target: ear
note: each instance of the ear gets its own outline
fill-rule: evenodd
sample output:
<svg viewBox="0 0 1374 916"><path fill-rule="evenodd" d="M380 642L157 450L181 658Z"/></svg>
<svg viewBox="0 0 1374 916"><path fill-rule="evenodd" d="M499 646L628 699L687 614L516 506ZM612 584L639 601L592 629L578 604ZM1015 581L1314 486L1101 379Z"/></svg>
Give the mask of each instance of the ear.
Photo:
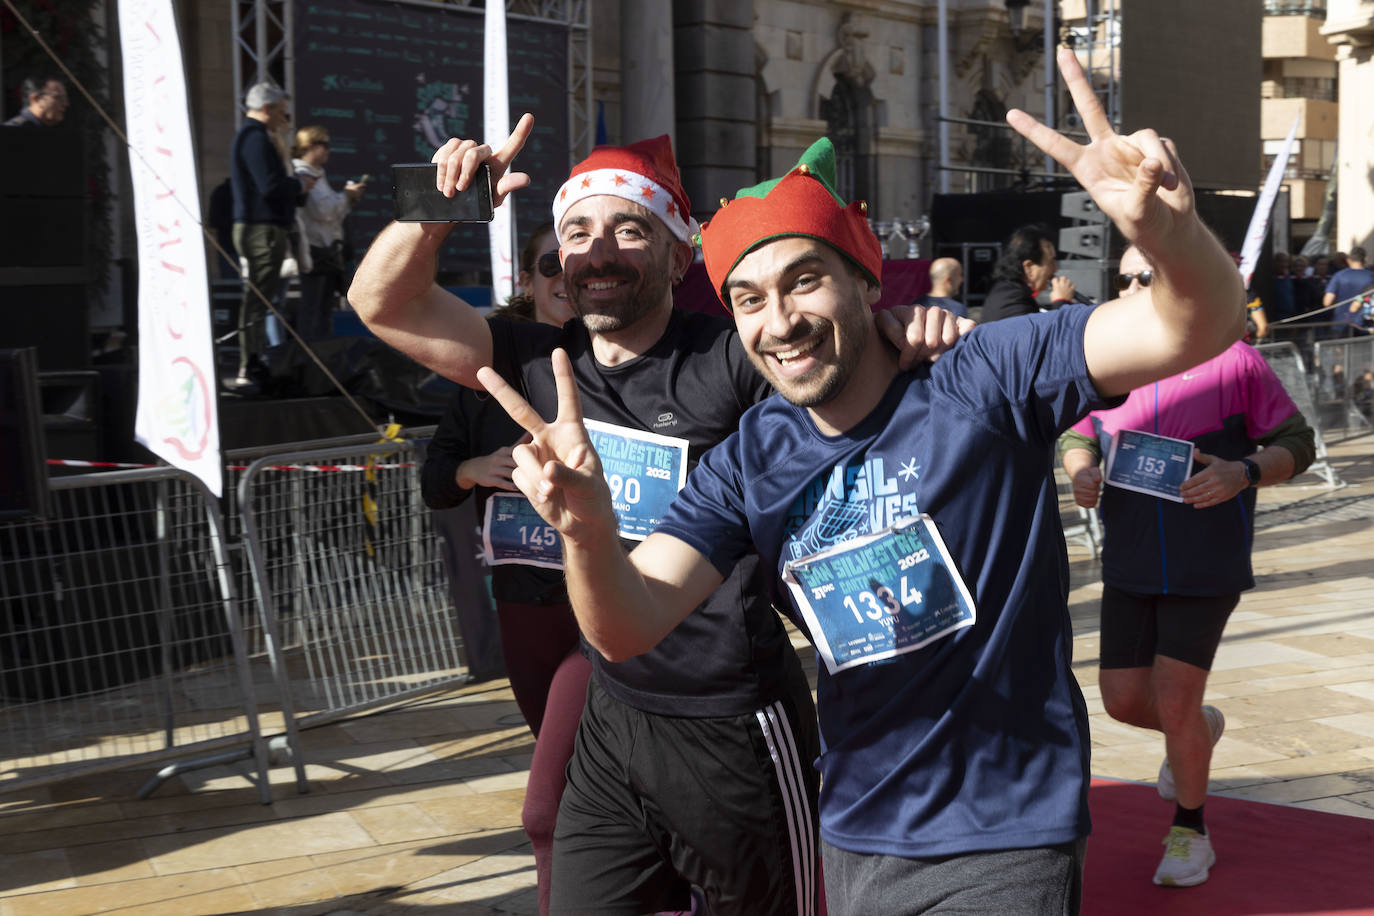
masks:
<svg viewBox="0 0 1374 916"><path fill-rule="evenodd" d="M685 242L675 241L671 253L672 275L675 283L681 281L693 261L694 256L692 247Z"/></svg>
<svg viewBox="0 0 1374 916"><path fill-rule="evenodd" d="M882 290L880 285L875 285L866 278L860 278L865 288L864 298L867 305L871 308L878 303L881 298Z"/></svg>
<svg viewBox="0 0 1374 916"><path fill-rule="evenodd" d="M520 270L517 277L517 292L524 294L530 291L533 275L530 270Z"/></svg>

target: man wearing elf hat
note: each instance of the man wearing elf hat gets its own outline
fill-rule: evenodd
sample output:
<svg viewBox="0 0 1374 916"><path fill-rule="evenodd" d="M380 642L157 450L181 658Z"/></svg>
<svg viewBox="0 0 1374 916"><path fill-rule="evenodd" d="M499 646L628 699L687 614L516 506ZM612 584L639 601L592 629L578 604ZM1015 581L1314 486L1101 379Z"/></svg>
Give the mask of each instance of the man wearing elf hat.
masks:
<svg viewBox="0 0 1374 916"><path fill-rule="evenodd" d="M904 372L865 317L880 278L880 250L858 205L841 202L833 190L833 150L822 140L783 178L739 192L701 230L707 269L754 363L782 394L748 410L737 433L704 456L658 529L627 557L615 549L614 518L597 454L588 444L564 353L552 357L560 383L560 416L546 424L488 369L480 378L533 439L515 450L515 482L562 536L568 592L586 637L603 653L628 658L651 647L752 550L770 570L774 602L809 633L822 661L817 697L823 743L821 825L829 912L866 915L938 911L1059 915L1078 911L1088 818L1089 738L1085 705L1071 668L1071 628L1066 606L1068 569L1052 474L1056 437L1087 411L1220 352L1241 333L1242 293L1229 257L1196 216L1191 188L1171 146L1151 131L1116 136L1071 51L1058 61L1092 141L1081 147L1020 111L1008 114L1010 124L1069 169L1128 239L1150 255L1156 279L1149 292L1097 308L1073 308L977 328L933 364Z"/></svg>
<svg viewBox="0 0 1374 916"><path fill-rule="evenodd" d="M788 636L769 604L757 556L735 565L719 587L702 593L698 613L665 632L659 645L633 659L591 652L592 683L555 683L536 748L523 819L536 851L542 908L548 911L635 914L684 906L688 883L703 890L712 914L812 913L817 899L815 850L818 737L810 691ZM727 316L676 311L671 290L691 262L694 224L667 136L622 147L600 147L576 167L553 201L565 287L579 319L561 328L486 319L434 282L435 254L451 227L439 224L393 224L377 237L348 295L365 322L383 339L450 379L474 386L477 367L491 365L549 417L557 410L557 389L547 356L556 347L564 348L616 492L615 552L622 554L656 525L699 455L734 431L744 410L772 392L751 365ZM507 170L533 126L527 114L502 150L453 139L435 154L441 191L466 186L481 161L491 163L497 200L529 180ZM917 314L905 359L923 353L927 332L937 348L953 341L956 327L937 310ZM577 732L576 748L555 746L547 736ZM905 342L906 329L888 322L895 340Z"/></svg>

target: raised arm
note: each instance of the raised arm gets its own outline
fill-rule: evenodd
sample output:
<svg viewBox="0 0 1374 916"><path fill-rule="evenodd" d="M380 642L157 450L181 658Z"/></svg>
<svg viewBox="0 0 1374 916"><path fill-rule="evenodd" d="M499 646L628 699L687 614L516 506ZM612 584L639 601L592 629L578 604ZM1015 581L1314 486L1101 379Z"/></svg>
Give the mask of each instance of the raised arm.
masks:
<svg viewBox="0 0 1374 916"><path fill-rule="evenodd" d="M357 270L347 298L365 324L385 342L443 376L477 389L476 369L492 362L491 332L479 311L435 283L437 253L454 226L446 223L392 223L376 238ZM508 193L529 184L529 175L508 170L533 129L533 118L526 113L499 152L470 140L451 139L434 154L438 189L449 196L468 187L479 164L490 162L493 181L493 204L499 204Z"/></svg>
<svg viewBox="0 0 1374 916"><path fill-rule="evenodd" d="M1126 138L1115 133L1072 50L1061 48L1057 61L1091 140L1086 146L1076 144L1024 112L1013 110L1007 114L1008 123L1069 170L1130 243L1140 248L1151 262L1155 279L1146 293L1099 306L1086 326L1084 346L1088 370L1101 395L1118 395L1199 364L1216 355L1241 336L1244 325L1244 292L1233 260L1197 216L1191 184L1170 141L1162 139L1152 130L1140 130Z"/></svg>
<svg viewBox="0 0 1374 916"><path fill-rule="evenodd" d="M610 492L582 420L580 400L567 354L559 348L552 357L558 393L559 411L554 422L546 422L490 367L478 371L480 381L515 421L530 433L531 443L515 447L513 480L546 521L560 532L568 594L584 637L608 660L619 661L652 649L724 580L703 554L673 536L653 533L627 556L620 543Z"/></svg>

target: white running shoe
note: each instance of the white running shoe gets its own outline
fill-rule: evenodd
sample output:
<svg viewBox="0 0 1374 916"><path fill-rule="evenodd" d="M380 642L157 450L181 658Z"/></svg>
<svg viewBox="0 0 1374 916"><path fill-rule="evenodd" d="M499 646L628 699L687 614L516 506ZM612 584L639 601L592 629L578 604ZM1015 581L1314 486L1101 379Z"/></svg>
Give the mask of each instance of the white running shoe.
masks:
<svg viewBox="0 0 1374 916"><path fill-rule="evenodd" d="M1167 801L1177 801L1175 784L1168 759L1166 755L1160 767L1157 779L1157 789L1161 798ZM1203 705L1201 709L1208 726L1212 739L1212 745L1215 746L1221 737L1225 727L1225 717L1219 709L1210 705Z"/></svg>
<svg viewBox="0 0 1374 916"><path fill-rule="evenodd" d="M1205 882L1209 876L1209 870L1217 860L1209 836L1185 827L1173 826L1164 840L1166 851L1153 879L1154 884L1172 887L1191 887Z"/></svg>

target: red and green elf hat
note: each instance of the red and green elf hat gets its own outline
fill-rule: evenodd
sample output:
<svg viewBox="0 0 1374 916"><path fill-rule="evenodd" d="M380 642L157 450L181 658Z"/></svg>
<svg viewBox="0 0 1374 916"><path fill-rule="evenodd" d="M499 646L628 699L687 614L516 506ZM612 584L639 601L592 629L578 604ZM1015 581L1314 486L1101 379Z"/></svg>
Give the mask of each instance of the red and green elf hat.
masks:
<svg viewBox="0 0 1374 916"><path fill-rule="evenodd" d="M715 290L728 309L730 303L724 289L727 278L744 256L762 244L784 237L811 237L828 243L855 263L875 285L881 282L882 248L867 222L867 202L844 203L834 189L836 169L834 147L828 138L820 138L807 149L795 167L785 175L739 191L733 201L721 200L721 208L701 229L699 236L706 268Z"/></svg>

